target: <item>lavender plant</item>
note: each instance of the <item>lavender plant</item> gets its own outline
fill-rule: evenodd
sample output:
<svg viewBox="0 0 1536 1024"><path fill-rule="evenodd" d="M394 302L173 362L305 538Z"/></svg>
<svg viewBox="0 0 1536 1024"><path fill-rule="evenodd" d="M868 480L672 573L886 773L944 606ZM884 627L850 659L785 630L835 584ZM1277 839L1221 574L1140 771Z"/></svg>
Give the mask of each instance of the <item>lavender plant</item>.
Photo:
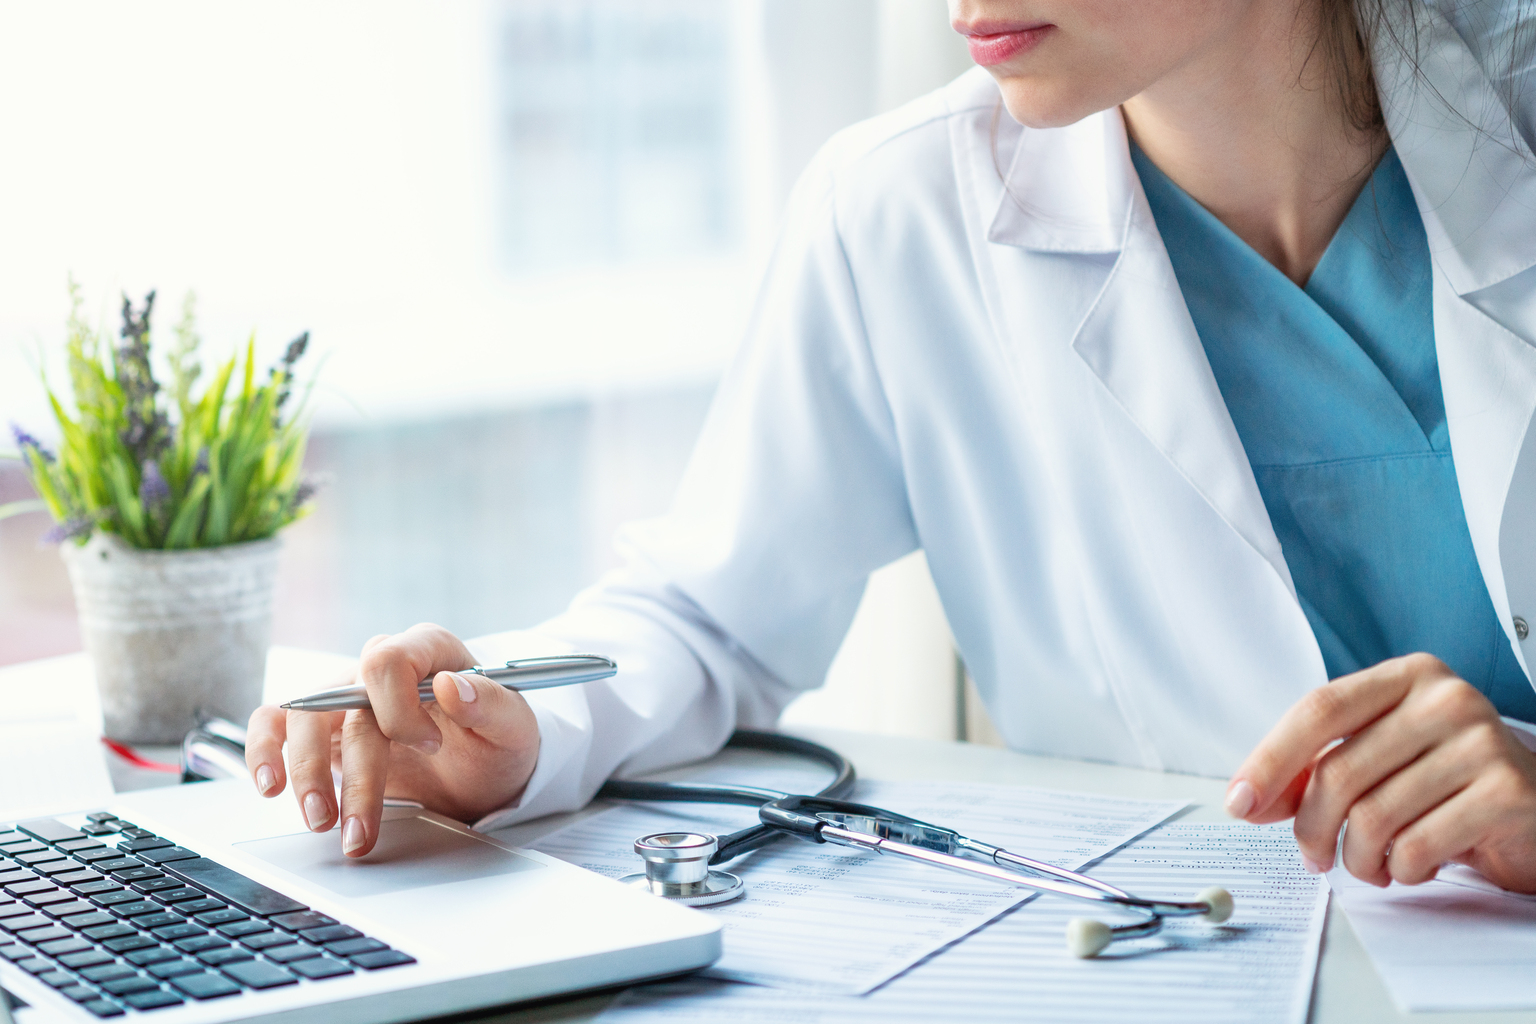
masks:
<svg viewBox="0 0 1536 1024"><path fill-rule="evenodd" d="M262 380L257 379L253 338L246 346L242 369L237 353L221 365L200 395L192 393L202 372L192 297L187 297L174 344L167 353L168 389L157 382L151 361L151 319L156 294L150 291L140 309L124 296L119 344L112 345L84 320L79 289L73 283L66 345L74 414L43 379L62 439L56 454L15 423L11 426L18 453L42 504L56 521L44 540L84 542L96 529L111 533L140 549L180 549L219 546L264 538L307 513L314 488L301 474L308 426L302 398L290 409L296 366L308 346L308 333L296 338ZM35 502L0 506L0 518L34 508Z"/></svg>

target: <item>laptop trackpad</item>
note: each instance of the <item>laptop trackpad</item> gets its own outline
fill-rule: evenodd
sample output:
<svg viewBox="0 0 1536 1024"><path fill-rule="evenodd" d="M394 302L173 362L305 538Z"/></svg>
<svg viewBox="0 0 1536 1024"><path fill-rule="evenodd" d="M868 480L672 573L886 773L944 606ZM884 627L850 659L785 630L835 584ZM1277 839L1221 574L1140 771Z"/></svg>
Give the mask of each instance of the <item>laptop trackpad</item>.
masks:
<svg viewBox="0 0 1536 1024"><path fill-rule="evenodd" d="M304 833L236 843L238 849L343 897L364 897L486 877L541 867L537 862L421 817L409 816L382 821L378 845L364 858L348 858L341 853L339 833Z"/></svg>

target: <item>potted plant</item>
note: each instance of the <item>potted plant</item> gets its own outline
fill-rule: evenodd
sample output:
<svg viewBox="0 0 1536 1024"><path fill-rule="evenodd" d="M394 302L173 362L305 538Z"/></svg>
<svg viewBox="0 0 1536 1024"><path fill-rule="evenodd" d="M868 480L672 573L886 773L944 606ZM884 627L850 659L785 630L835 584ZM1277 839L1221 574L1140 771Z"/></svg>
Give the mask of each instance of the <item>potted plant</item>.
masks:
<svg viewBox="0 0 1536 1024"><path fill-rule="evenodd" d="M218 367L199 394L194 392L202 371L191 296L165 360L168 387L159 384L151 358L152 291L138 310L124 296L120 337L114 346L83 320L80 291L72 284L67 351L72 410L43 377L61 439L56 453L13 423L17 451L40 501L0 510L1 515L45 507L56 523L43 540L60 543L75 595L85 645L94 659L107 736L131 742L177 743L204 710L243 721L261 700L281 527L305 515L314 489L301 475L308 426L301 401L293 401L294 367L308 346L307 332L291 343L277 364L258 376L253 341Z"/></svg>

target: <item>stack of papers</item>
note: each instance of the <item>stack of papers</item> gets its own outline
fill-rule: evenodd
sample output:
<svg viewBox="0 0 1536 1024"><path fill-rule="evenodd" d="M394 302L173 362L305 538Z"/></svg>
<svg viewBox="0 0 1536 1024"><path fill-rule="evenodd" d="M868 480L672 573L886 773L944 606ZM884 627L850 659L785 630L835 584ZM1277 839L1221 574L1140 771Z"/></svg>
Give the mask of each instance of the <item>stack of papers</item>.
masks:
<svg viewBox="0 0 1536 1024"><path fill-rule="evenodd" d="M635 988L624 994L600 1019L611 1024L651 1024L729 1020L746 1024L879 1024L960 1020L973 1024L1017 1021L1262 1024L1302 1024L1306 1021L1326 910L1327 890L1321 879L1303 871L1288 825L1172 824L1116 854L1093 870L1096 876L1140 895L1182 899L1212 883L1225 886L1235 895L1235 917L1216 928L1198 920L1170 920L1160 936L1117 943L1095 960L1074 960L1064 951L1063 932L1068 919L1086 914L1112 920L1091 904L1050 896L1031 901L941 951L865 997L807 997L797 993L699 979ZM871 921L863 943L880 927Z"/></svg>
<svg viewBox="0 0 1536 1024"><path fill-rule="evenodd" d="M724 957L706 972L709 976L808 992L846 994L866 993L942 947L966 935L1035 894L1030 890L944 871L896 858L787 838L728 866L748 882L745 897L707 910L724 924ZM1014 787L957 783L901 784L860 782L858 798L1060 866L1076 869L1124 845L1184 808L1183 802L1133 800ZM536 849L613 878L643 870L632 844L637 836L664 831L698 831L723 834L757 821L753 808L685 805L623 806L585 819L534 843Z"/></svg>

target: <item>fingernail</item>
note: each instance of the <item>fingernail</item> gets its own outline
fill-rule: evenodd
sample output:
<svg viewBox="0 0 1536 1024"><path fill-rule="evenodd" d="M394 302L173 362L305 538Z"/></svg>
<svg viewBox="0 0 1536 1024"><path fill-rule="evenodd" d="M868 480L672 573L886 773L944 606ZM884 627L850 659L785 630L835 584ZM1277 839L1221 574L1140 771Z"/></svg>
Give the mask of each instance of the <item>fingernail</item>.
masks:
<svg viewBox="0 0 1536 1024"><path fill-rule="evenodd" d="M343 853L349 853L359 848L364 844L366 837L365 831L358 817L354 816L347 819L343 828Z"/></svg>
<svg viewBox="0 0 1536 1024"><path fill-rule="evenodd" d="M1301 855L1302 864L1307 872L1314 875L1322 873L1324 869L1304 854Z"/></svg>
<svg viewBox="0 0 1536 1024"><path fill-rule="evenodd" d="M255 782L259 792L264 796L268 795L274 788L276 783L275 774L271 767L267 765L260 765L255 774Z"/></svg>
<svg viewBox="0 0 1536 1024"><path fill-rule="evenodd" d="M470 684L468 680L457 674L452 675L460 700L466 703L470 703L475 701L477 696L475 688Z"/></svg>
<svg viewBox="0 0 1536 1024"><path fill-rule="evenodd" d="M1246 779L1240 779L1229 788L1225 801L1225 810L1232 816L1236 818L1243 818L1252 810L1256 801L1256 793L1252 785Z"/></svg>
<svg viewBox="0 0 1536 1024"><path fill-rule="evenodd" d="M412 748L425 755L430 756L435 754L441 748L441 741L437 739L424 740L412 745Z"/></svg>
<svg viewBox="0 0 1536 1024"><path fill-rule="evenodd" d="M310 792L304 799L304 812L309 828L313 831L322 831L329 819L329 811L321 796L316 792Z"/></svg>

